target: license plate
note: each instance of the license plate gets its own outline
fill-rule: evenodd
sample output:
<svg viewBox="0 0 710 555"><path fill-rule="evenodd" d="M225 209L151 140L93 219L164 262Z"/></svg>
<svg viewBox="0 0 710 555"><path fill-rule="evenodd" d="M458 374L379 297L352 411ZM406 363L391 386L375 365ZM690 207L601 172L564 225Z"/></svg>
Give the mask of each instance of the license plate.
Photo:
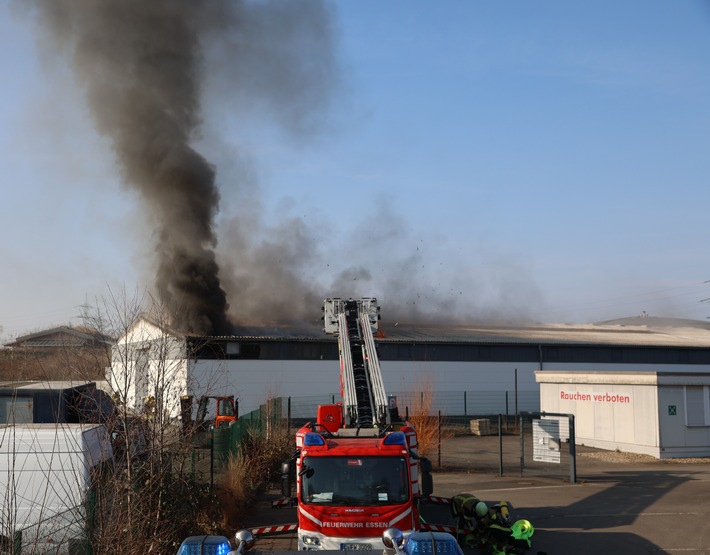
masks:
<svg viewBox="0 0 710 555"><path fill-rule="evenodd" d="M368 543L348 543L340 545L340 550L372 550L372 545Z"/></svg>

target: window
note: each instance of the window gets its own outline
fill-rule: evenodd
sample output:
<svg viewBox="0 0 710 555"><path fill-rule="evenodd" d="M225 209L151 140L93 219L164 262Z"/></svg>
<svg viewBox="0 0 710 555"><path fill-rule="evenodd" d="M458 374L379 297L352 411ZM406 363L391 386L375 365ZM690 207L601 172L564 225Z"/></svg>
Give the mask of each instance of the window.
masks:
<svg viewBox="0 0 710 555"><path fill-rule="evenodd" d="M706 426L710 425L710 388L707 386L685 386L685 413L687 426Z"/></svg>
<svg viewBox="0 0 710 555"><path fill-rule="evenodd" d="M409 470L406 458L396 456L327 456L305 457L301 469L301 501L307 504L360 506L401 504L409 500Z"/></svg>
<svg viewBox="0 0 710 555"><path fill-rule="evenodd" d="M0 423L5 424L21 424L33 422L33 398L28 396L20 396L11 395L0 397Z"/></svg>

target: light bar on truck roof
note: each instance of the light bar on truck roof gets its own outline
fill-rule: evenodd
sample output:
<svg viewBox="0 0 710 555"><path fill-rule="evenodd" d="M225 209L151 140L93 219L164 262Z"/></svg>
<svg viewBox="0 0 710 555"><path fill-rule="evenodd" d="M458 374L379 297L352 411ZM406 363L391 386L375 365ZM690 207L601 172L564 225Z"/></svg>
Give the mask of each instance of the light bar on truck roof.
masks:
<svg viewBox="0 0 710 555"><path fill-rule="evenodd" d="M192 536L185 539L178 550L177 555L226 555L230 552L231 548L229 540L223 536L201 535L203 536Z"/></svg>
<svg viewBox="0 0 710 555"><path fill-rule="evenodd" d="M443 532L416 532L408 537L404 544L403 551L408 555L463 555L463 552L456 540L451 534Z"/></svg>
<svg viewBox="0 0 710 555"><path fill-rule="evenodd" d="M397 445L406 446L407 444L406 437L404 433L400 431L396 431L398 432L393 432L387 435L384 439L383 444L386 445Z"/></svg>
<svg viewBox="0 0 710 555"><path fill-rule="evenodd" d="M318 446L322 446L326 445L325 440L321 434L315 433L310 432L305 434L304 441L304 446L309 447Z"/></svg>

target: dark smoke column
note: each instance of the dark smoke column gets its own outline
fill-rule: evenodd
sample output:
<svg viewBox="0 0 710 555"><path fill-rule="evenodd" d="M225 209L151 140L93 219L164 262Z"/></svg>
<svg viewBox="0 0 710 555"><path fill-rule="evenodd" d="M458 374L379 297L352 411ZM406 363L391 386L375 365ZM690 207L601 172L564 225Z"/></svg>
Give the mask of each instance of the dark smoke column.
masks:
<svg viewBox="0 0 710 555"><path fill-rule="evenodd" d="M219 201L214 168L189 145L199 124L199 74L201 62L198 26L209 3L198 0L128 0L108 1L54 0L38 3L39 14L45 20L56 39L73 54L74 69L83 86L98 130L110 139L127 185L138 191L154 223L157 261L156 288L174 319L174 327L195 334L215 334L229 332L226 295L220 284L214 250L216 241L213 224Z"/></svg>

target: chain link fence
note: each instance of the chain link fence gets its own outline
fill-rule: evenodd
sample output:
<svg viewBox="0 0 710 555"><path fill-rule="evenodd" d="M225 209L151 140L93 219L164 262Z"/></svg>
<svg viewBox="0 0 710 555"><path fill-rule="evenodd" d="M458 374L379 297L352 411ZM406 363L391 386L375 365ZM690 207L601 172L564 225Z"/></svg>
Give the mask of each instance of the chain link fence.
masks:
<svg viewBox="0 0 710 555"><path fill-rule="evenodd" d="M488 435L488 430L478 428L489 421L496 427L500 414L503 422L503 431L507 433L518 433L516 414L523 412L534 412L539 410L539 393L535 391L438 391L434 392L392 392L392 396L396 397L400 415L406 418L415 413L421 415L423 411L445 428L443 435L469 434ZM195 478L212 484L226 467L230 456L236 456L244 438L248 435L268 435L270 429L285 426L289 429L297 429L306 423L315 421L318 407L325 404L333 404L341 401L338 394L273 398L256 410L240 416L235 424L227 428L213 429L196 438L192 447L190 470Z"/></svg>
<svg viewBox="0 0 710 555"><path fill-rule="evenodd" d="M521 412L539 412L539 391L450 391L416 392L400 391L389 394L397 399L400 415L405 416L413 412L421 412L423 408L432 416L442 415L448 423L467 426L470 419L493 417L502 414L509 418ZM280 403L281 417L289 420L292 426L315 420L318 406L325 404L333 404L341 400L338 394L312 396L282 397Z"/></svg>

